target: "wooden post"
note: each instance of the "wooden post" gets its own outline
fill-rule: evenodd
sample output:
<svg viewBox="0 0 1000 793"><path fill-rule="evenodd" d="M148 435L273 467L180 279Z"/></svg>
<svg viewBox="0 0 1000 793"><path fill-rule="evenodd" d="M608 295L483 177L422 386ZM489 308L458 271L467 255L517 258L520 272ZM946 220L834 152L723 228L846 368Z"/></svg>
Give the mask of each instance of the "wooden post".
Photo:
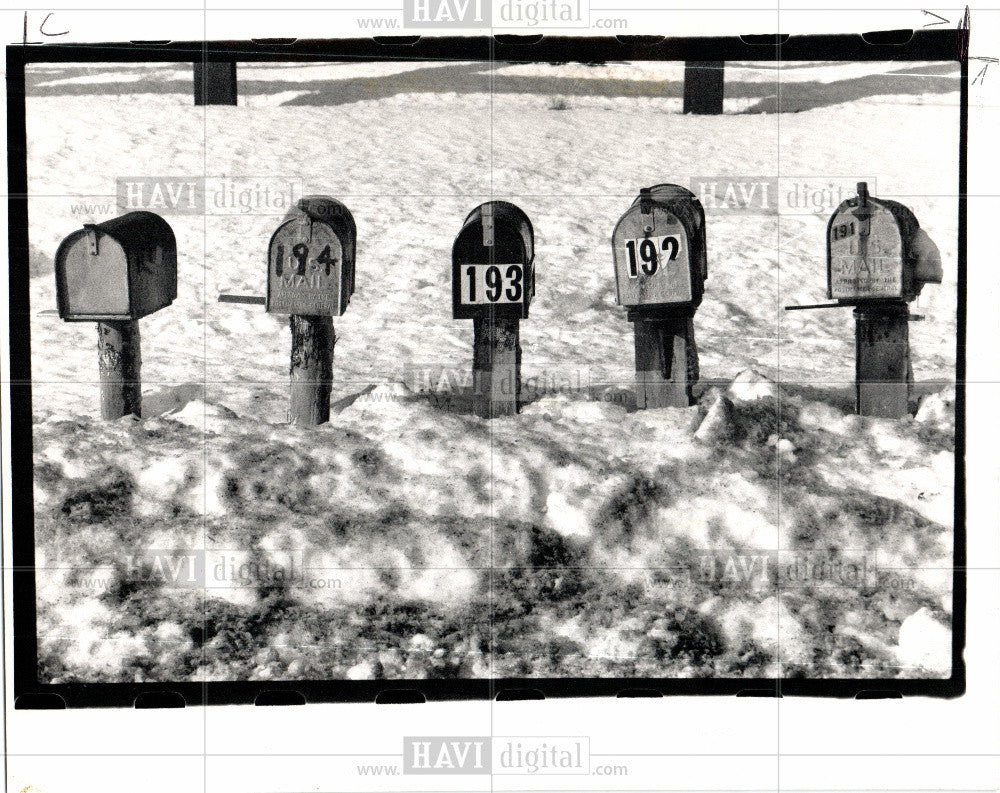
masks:
<svg viewBox="0 0 1000 793"><path fill-rule="evenodd" d="M476 415L485 418L514 415L518 412L518 402L520 391L520 376L521 350L519 342L519 319L474 318L473 379L473 410Z"/></svg>
<svg viewBox="0 0 1000 793"><path fill-rule="evenodd" d="M194 61L194 100L196 106L211 105L237 105L236 62L205 61Z"/></svg>
<svg viewBox="0 0 1000 793"><path fill-rule="evenodd" d="M100 384L101 417L106 420L114 420L130 414L140 417L141 413L141 384L140 379L141 359L139 327L137 320L125 321L101 321L97 322Z"/></svg>
<svg viewBox="0 0 1000 793"><path fill-rule="evenodd" d="M724 94L724 62L687 61L685 65L682 113L705 114L722 114Z"/></svg>
<svg viewBox="0 0 1000 793"><path fill-rule="evenodd" d="M689 407L693 401L692 389L699 376L698 356L694 338L693 314L685 314L652 319L634 319L636 386L637 409L644 409L664 407Z"/></svg>
<svg viewBox="0 0 1000 793"><path fill-rule="evenodd" d="M332 316L308 316L290 315L290 324L292 339L291 361L290 365L291 395L290 419L292 423L313 426L328 422L330 414L330 400L332 388L334 347L336 340Z"/></svg>
<svg viewBox="0 0 1000 793"><path fill-rule="evenodd" d="M897 418L907 416L911 374L908 333L908 305L899 301L857 307L854 311L856 322L856 406L858 415Z"/></svg>

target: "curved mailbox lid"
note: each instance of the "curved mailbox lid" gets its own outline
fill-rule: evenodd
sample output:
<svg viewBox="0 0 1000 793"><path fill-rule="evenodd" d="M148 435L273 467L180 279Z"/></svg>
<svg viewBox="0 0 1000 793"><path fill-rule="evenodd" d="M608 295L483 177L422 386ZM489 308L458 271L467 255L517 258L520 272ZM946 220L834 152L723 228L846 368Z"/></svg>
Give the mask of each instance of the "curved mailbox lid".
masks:
<svg viewBox="0 0 1000 793"><path fill-rule="evenodd" d="M137 211L97 224L89 224L65 238L57 250L55 262L57 301L60 316L67 321L135 320L169 306L177 296L177 257L175 237L169 224L156 213Z"/></svg>
<svg viewBox="0 0 1000 793"><path fill-rule="evenodd" d="M912 300L915 296L914 262L908 245L920 228L912 211L898 202L867 197L863 206L857 197L843 201L830 218L827 229L828 297L849 302L892 299Z"/></svg>
<svg viewBox="0 0 1000 793"><path fill-rule="evenodd" d="M266 311L273 313L307 315L338 316L344 313L354 290L355 279L356 226L352 214L343 203L327 196L308 196L300 199L296 207L289 209L281 224L271 237L268 248L268 277Z"/></svg>
<svg viewBox="0 0 1000 793"><path fill-rule="evenodd" d="M707 270L704 211L694 194L679 185L660 184L642 191L616 225L612 240L618 301L621 305L632 308L698 305L702 299Z"/></svg>
<svg viewBox="0 0 1000 793"><path fill-rule="evenodd" d="M640 205L647 196L642 193L648 193L648 199L668 206L671 212L690 223L698 232L691 241L691 248L697 259L701 259L702 269L701 280L707 279L707 250L705 211L696 195L688 189L678 185L669 183L662 183L641 191L639 196L633 202L633 206Z"/></svg>
<svg viewBox="0 0 1000 793"><path fill-rule="evenodd" d="M488 317L526 318L535 287L533 259L534 251L534 236L531 221L523 210L508 201L490 201L479 205L467 215L452 248L453 279L453 316L457 319Z"/></svg>
<svg viewBox="0 0 1000 793"><path fill-rule="evenodd" d="M501 200L487 201L475 208L468 214L463 222L463 229L471 223L481 222L485 213L492 211L494 222L518 228L524 242L526 261L532 261L534 241L533 226L527 214L513 203Z"/></svg>

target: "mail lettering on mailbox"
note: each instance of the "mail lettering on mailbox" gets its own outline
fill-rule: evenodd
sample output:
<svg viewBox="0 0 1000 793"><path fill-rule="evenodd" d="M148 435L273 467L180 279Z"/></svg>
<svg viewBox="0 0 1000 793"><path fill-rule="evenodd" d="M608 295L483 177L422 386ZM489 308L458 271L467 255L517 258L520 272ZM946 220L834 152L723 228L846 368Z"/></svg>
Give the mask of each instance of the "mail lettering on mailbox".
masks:
<svg viewBox="0 0 1000 793"><path fill-rule="evenodd" d="M171 305L177 294L177 258L175 237L168 223L155 213L141 211L129 213L101 224L89 224L65 238L57 250L55 262L57 302L60 317L68 321L133 321Z"/></svg>
<svg viewBox="0 0 1000 793"><path fill-rule="evenodd" d="M612 240L618 303L630 308L683 306L697 306L700 302L707 271L704 240L704 215L700 204L690 192L680 186L665 184L643 190L615 227Z"/></svg>
<svg viewBox="0 0 1000 793"><path fill-rule="evenodd" d="M531 299L534 295L533 228L526 214L513 203L502 201L491 201L476 207L466 218L453 246L453 317L457 319L492 317L527 318Z"/></svg>
<svg viewBox="0 0 1000 793"><path fill-rule="evenodd" d="M308 197L300 200L297 209L290 211L271 239L268 250L267 312L301 315L338 316L345 312L354 287L354 258L355 230L353 218L343 204L328 197Z"/></svg>
<svg viewBox="0 0 1000 793"><path fill-rule="evenodd" d="M868 198L865 206L859 206L856 198L844 203L833 215L828 226L828 258L829 298L845 300L900 298L904 296L904 260L903 241L898 222L893 212L875 199Z"/></svg>

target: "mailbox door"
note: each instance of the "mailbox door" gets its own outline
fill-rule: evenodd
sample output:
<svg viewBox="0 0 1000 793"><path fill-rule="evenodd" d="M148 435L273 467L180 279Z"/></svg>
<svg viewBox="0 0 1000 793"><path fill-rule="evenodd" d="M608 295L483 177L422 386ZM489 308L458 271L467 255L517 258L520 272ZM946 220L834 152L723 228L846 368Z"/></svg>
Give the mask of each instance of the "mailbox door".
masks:
<svg viewBox="0 0 1000 793"><path fill-rule="evenodd" d="M613 246L618 302L624 306L671 305L690 304L694 302L691 275L691 248L687 230L679 218L659 205L653 203L650 214L643 214L638 206L633 206L620 220L613 233Z"/></svg>
<svg viewBox="0 0 1000 793"><path fill-rule="evenodd" d="M870 198L866 210L855 206L842 206L832 217L828 226L828 296L833 299L852 300L903 298L903 261L902 240L896 217L887 209Z"/></svg>
<svg viewBox="0 0 1000 793"><path fill-rule="evenodd" d="M68 237L59 248L56 258L57 299L60 316L67 320L131 319L129 295L129 271L127 257L121 245L111 237L98 231L94 235L97 245L97 254L93 254L88 232L78 231Z"/></svg>
<svg viewBox="0 0 1000 793"><path fill-rule="evenodd" d="M308 195L301 198L294 207L290 207L283 220L300 219L304 213L315 221L324 222L333 230L340 242L342 251L341 276L341 297L339 313L343 314L354 292L356 273L355 265L357 232L353 215L343 203L329 196L321 195Z"/></svg>
<svg viewBox="0 0 1000 793"><path fill-rule="evenodd" d="M459 319L489 315L522 318L527 316L525 303L533 288L533 273L521 263L499 258L491 262L457 262L453 275L458 295L459 308L465 312Z"/></svg>
<svg viewBox="0 0 1000 793"><path fill-rule="evenodd" d="M681 186L669 183L662 183L649 188L649 198L653 201L666 205L668 210L678 215L684 223L685 216L690 234L690 255L695 265L700 261L700 273L696 267L694 272L695 280L693 287L696 303L700 302L703 291L703 283L699 284L698 279L702 282L707 279L707 259L706 226L704 209L695 194ZM642 194L633 201L633 207L640 207L643 199Z"/></svg>
<svg viewBox="0 0 1000 793"><path fill-rule="evenodd" d="M521 211L515 207L518 216L502 211L492 216L492 236L488 230L484 233L481 207L469 215L453 246L453 318L458 319L488 317L527 318L531 298L534 293L534 272L531 251L533 240L530 225Z"/></svg>
<svg viewBox="0 0 1000 793"><path fill-rule="evenodd" d="M338 316L344 313L347 303L342 289L343 269L343 253L340 240L332 228L325 223L303 217L285 221L271 238L268 255L268 285L266 310L272 313L306 315Z"/></svg>

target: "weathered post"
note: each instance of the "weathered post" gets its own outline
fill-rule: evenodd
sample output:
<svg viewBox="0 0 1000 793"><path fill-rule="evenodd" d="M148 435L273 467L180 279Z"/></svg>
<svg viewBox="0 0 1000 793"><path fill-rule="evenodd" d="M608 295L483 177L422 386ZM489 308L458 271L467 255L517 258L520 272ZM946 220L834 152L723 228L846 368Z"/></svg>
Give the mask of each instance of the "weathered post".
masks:
<svg viewBox="0 0 1000 793"><path fill-rule="evenodd" d="M839 302L809 306L789 306L788 310L854 306L856 345L856 411L861 415L897 418L908 415L912 376L908 324L912 318L907 304L917 298L925 283L940 283L943 277L940 254L936 246L922 229L912 211L898 202L870 197L865 181L857 185L857 197L842 202L829 221L827 235L827 296Z"/></svg>
<svg viewBox="0 0 1000 793"><path fill-rule="evenodd" d="M219 295L220 302L264 304L267 312L288 315L292 339L289 371L291 392L289 419L294 424L313 426L329 422L333 375L334 350L336 339L333 316L343 316L354 290L355 276L356 228L353 216L344 204L328 196L307 196L299 200L296 207L290 209L271 238L268 246L267 295L263 298L256 296Z"/></svg>
<svg viewBox="0 0 1000 793"><path fill-rule="evenodd" d="M473 412L484 419L516 414L519 408L521 352L519 334L520 319L527 318L531 299L534 295L533 228L526 214L515 205L504 201L489 201L475 208L466 218L452 248L453 319L473 319Z"/></svg>
<svg viewBox="0 0 1000 793"><path fill-rule="evenodd" d="M854 311L856 326L856 407L859 414L864 415L897 418L907 415L911 383L911 370L908 327L909 309L905 303L873 302L870 306L856 307Z"/></svg>
<svg viewBox="0 0 1000 793"><path fill-rule="evenodd" d="M698 114L722 114L724 94L724 62L689 61L685 63L682 113Z"/></svg>
<svg viewBox="0 0 1000 793"><path fill-rule="evenodd" d="M237 105L237 84L236 63L232 61L211 61L199 60L194 62L194 96L195 106L216 105Z"/></svg>
<svg viewBox="0 0 1000 793"><path fill-rule="evenodd" d="M137 321L108 321L97 323L101 413L103 419L114 419L131 414L141 416L141 356L139 326Z"/></svg>
<svg viewBox="0 0 1000 793"><path fill-rule="evenodd" d="M116 419L126 415L141 416L141 363L139 319L170 305L177 296L177 266L175 237L169 225L156 214L142 211L129 213L101 224L89 224L65 238L57 250L55 264L58 315L66 321L93 321L97 324L101 415L103 419Z"/></svg>
<svg viewBox="0 0 1000 793"><path fill-rule="evenodd" d="M497 319L481 318L474 319L473 374L473 409L476 415L487 418L500 415L512 415L517 412L520 393L520 362L519 319Z"/></svg>
<svg viewBox="0 0 1000 793"><path fill-rule="evenodd" d="M692 388L698 379L698 357L694 337L693 314L681 313L671 317L666 310L662 319L634 319L634 334L637 408L641 409L669 406L689 406L693 400Z"/></svg>
<svg viewBox="0 0 1000 793"><path fill-rule="evenodd" d="M615 227L612 238L618 303L625 307L634 328L637 408L642 409L670 406L687 407L693 402L693 388L699 377L698 353L695 341L693 317L704 293L707 265L704 211L694 194L678 185L662 184L643 189Z"/></svg>
<svg viewBox="0 0 1000 793"><path fill-rule="evenodd" d="M290 315L290 324L292 339L290 371L291 388L290 407L290 423L313 426L329 421L332 386L334 349L336 339L332 317L327 316L311 315Z"/></svg>

